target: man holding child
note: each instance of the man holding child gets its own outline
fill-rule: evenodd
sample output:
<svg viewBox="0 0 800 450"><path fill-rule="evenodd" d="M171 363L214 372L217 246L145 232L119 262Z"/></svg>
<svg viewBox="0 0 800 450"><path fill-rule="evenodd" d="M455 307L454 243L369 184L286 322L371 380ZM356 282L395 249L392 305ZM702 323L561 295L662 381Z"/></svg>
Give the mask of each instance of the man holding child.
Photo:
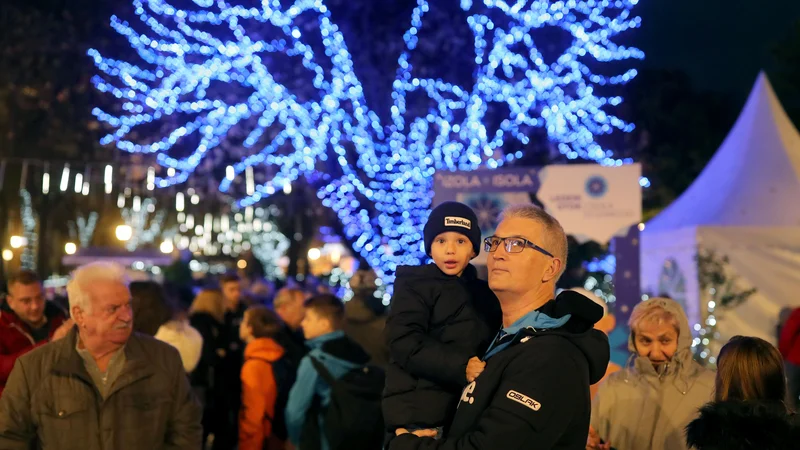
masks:
<svg viewBox="0 0 800 450"><path fill-rule="evenodd" d="M602 378L609 360L609 347L606 335L591 328L603 315L602 308L580 294L568 290L555 297L555 286L564 269L567 255L567 239L562 227L554 218L535 205L523 205L506 208L494 235L484 241L484 250L488 252L489 286L497 297L502 310L502 328L485 353L477 355L485 366L478 376L463 389L454 419L450 425L446 423L442 439L440 430L398 428L389 450L533 448L544 450L583 449L586 443L591 409L589 386ZM430 339L422 341L421 346L439 344ZM459 363L467 372L468 364ZM408 424L416 428L416 420Z"/></svg>

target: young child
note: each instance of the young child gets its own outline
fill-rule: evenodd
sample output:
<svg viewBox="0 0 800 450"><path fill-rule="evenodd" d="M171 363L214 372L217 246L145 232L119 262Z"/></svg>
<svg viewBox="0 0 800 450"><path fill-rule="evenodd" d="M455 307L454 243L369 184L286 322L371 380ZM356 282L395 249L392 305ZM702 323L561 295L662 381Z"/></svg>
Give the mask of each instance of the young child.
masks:
<svg viewBox="0 0 800 450"><path fill-rule="evenodd" d="M477 278L477 270L468 262L479 254L481 233L475 213L465 204L447 201L433 210L424 228L425 250L435 263L417 267L403 266L398 268L386 331L391 360L388 368L382 408L387 432L393 437L397 429L437 429L440 437L453 418L462 389L482 372L485 365L480 358L499 329L502 317L498 301L486 282Z"/></svg>
<svg viewBox="0 0 800 450"><path fill-rule="evenodd" d="M344 317L344 304L332 294L319 294L305 301L305 314L301 325L309 352L300 362L295 383L289 393L285 416L287 429L290 442L300 450L307 448L325 450L343 447L339 445L331 445L325 433L325 413L331 401L332 389L315 367L312 358L322 365L333 378L338 380L354 369L363 368L370 358L363 348L346 336L341 327ZM378 397L376 392L376 403L375 408L378 413ZM357 420L348 420L348 422L360 422Z"/></svg>
<svg viewBox="0 0 800 450"><path fill-rule="evenodd" d="M280 393L276 374L280 369L275 367L284 354L284 349L273 339L283 326L279 318L272 310L260 305L247 308L240 326L240 339L246 343L244 354L244 362L241 369L242 401L239 416L239 450L255 450L283 448L284 443L275 434L273 423L276 418L276 409L284 407L276 404Z"/></svg>

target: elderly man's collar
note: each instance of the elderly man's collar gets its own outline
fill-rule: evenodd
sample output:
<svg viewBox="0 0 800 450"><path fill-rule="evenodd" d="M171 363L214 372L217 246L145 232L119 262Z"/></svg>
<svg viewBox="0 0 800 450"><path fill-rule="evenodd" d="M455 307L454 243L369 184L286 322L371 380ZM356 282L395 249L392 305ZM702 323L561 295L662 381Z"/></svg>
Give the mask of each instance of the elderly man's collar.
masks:
<svg viewBox="0 0 800 450"><path fill-rule="evenodd" d="M115 392L139 380L155 374L156 366L149 358L139 339L155 339L138 333L133 333L124 347L126 362L122 373L117 380L109 394L109 396ZM78 331L77 326L72 328L66 337L51 344L59 346L59 357L52 370L63 375L76 376L92 386L93 381L85 368L82 360L76 349Z"/></svg>

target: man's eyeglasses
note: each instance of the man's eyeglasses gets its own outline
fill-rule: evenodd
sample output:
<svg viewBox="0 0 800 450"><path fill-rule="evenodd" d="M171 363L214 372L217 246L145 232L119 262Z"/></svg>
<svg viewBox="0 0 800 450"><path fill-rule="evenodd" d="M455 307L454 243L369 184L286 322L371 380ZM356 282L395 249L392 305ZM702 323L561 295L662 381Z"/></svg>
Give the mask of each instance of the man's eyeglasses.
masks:
<svg viewBox="0 0 800 450"><path fill-rule="evenodd" d="M518 253L523 251L525 247L529 247L549 257L554 257L554 255L541 247L522 237L507 237L503 238L495 236L491 236L484 240L484 250L487 252L493 252L497 250L501 244L504 244L505 250L509 253Z"/></svg>

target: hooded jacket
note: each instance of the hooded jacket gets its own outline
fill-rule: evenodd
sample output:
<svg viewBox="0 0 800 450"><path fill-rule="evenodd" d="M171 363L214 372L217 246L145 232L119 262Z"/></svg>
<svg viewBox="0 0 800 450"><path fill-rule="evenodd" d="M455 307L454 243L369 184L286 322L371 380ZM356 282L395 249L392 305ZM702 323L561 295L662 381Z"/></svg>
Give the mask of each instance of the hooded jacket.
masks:
<svg viewBox="0 0 800 450"><path fill-rule="evenodd" d="M800 425L795 415L789 415L783 403L725 401L711 403L703 407L700 411L699 417L691 422L686 428L687 443L690 447L699 450L785 450L800 447Z"/></svg>
<svg viewBox="0 0 800 450"><path fill-rule="evenodd" d="M692 338L687 317L679 305L673 300L662 298L648 300L655 306L660 306L677 318L679 323L678 348L671 361L658 373L647 358L636 356L633 333L629 336L629 349L632 353L633 365L609 376L599 389L592 406L592 425L603 440L618 450L684 450L688 448L684 438L684 429L697 414L699 408L711 400L714 386L714 374L694 361L691 349Z"/></svg>
<svg viewBox="0 0 800 450"><path fill-rule="evenodd" d="M466 365L471 357L482 356L501 324L502 317L498 301L486 282L477 278L477 270L469 264L460 277L445 275L434 263L423 266L402 266L398 268L390 314L386 326L386 337L390 353L390 357L382 406L385 424L388 431L407 426L436 427L449 424L454 414L460 393L466 383Z"/></svg>
<svg viewBox="0 0 800 450"><path fill-rule="evenodd" d="M32 335L30 327L17 316L10 308L5 301L0 308L0 396L17 359L24 354L37 347L45 344L50 341L46 339L36 342ZM45 326L48 330L47 336L51 338L55 330L67 319L64 311L53 302L45 301L44 314L47 320Z"/></svg>
<svg viewBox="0 0 800 450"><path fill-rule="evenodd" d="M239 415L239 450L262 450L265 441L270 439L272 428L272 420L275 416L275 407L278 394L278 386L274 375L272 363L277 361L284 355L284 349L274 340L270 338L258 338L247 344L244 354L244 361L241 372L242 394L242 403Z"/></svg>
<svg viewBox="0 0 800 450"><path fill-rule="evenodd" d="M506 328L509 334L501 335L485 358L486 366L480 376L463 390L454 420L444 439L419 438L407 433L391 440L390 450L428 449L467 450L520 449L553 450L583 450L586 444L590 417L590 385L602 378L608 364L610 351L607 336L591 327L604 314L601 307L578 293L566 291L554 299ZM566 323L551 329L541 329L531 325L540 314L549 319L564 318Z"/></svg>
<svg viewBox="0 0 800 450"><path fill-rule="evenodd" d="M345 304L345 319L343 325L344 332L364 349L370 356L372 364L385 368L389 358L389 353L384 335L384 331L387 319L385 315L380 315L367 305L361 295L357 295Z"/></svg>
<svg viewBox="0 0 800 450"><path fill-rule="evenodd" d="M301 360L297 374L297 378L289 393L285 416L287 430L291 443L301 450L306 447L303 440L313 433L303 433L308 428L318 430L325 430L324 419L322 412L330 405L331 388L320 376L313 366L310 356L320 361L336 380L351 370L365 365L369 360L369 355L356 343L345 335L344 331L338 330L307 341L307 346L312 350ZM319 448L323 450L328 450L329 446L324 436L320 436L321 442L308 444L308 448ZM309 412L318 399L321 413L316 417ZM317 420L317 424L307 424L308 420Z"/></svg>

